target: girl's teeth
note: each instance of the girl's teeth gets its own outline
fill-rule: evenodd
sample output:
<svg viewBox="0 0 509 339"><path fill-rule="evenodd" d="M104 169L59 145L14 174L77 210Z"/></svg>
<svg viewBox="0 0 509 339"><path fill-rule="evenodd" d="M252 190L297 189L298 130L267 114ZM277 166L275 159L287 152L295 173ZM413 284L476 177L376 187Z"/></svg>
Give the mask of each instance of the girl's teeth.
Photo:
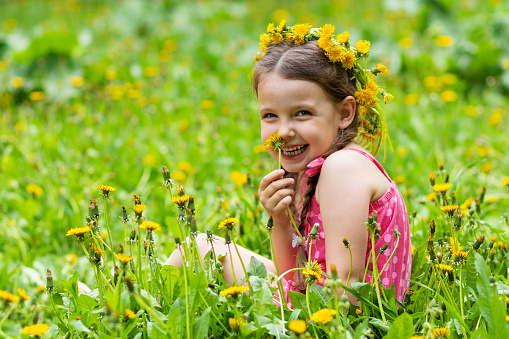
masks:
<svg viewBox="0 0 509 339"><path fill-rule="evenodd" d="M295 147L293 148L283 149L282 151L284 155L290 156L294 156L302 153L305 149L306 144L302 146Z"/></svg>

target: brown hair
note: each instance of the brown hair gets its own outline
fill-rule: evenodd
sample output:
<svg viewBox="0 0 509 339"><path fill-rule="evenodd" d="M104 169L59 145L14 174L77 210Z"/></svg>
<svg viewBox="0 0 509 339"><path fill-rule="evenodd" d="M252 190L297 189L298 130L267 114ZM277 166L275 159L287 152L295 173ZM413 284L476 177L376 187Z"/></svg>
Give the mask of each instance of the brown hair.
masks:
<svg viewBox="0 0 509 339"><path fill-rule="evenodd" d="M311 41L301 45L283 42L269 46L265 56L256 64L253 75L253 88L258 94L258 86L265 76L274 73L286 79L291 79L312 81L319 85L335 104L348 96L354 96L356 89L356 81L353 72L342 67L340 63L331 63L321 48L319 48L316 41ZM351 124L343 130L338 129L338 133L331 146L321 157L325 158L337 151L342 149L356 137L362 122L357 109ZM319 177L319 174L308 178L304 195L300 219L294 218L299 224L299 231L304 235L306 216L311 202L315 192ZM297 267L303 267L303 261L308 260L303 245L299 245L296 261ZM297 288L305 289L305 280L300 270L293 275ZM294 178L296 184L298 173L285 172L285 176ZM293 199L290 208L291 214L297 215ZM293 190L300 189L294 185Z"/></svg>

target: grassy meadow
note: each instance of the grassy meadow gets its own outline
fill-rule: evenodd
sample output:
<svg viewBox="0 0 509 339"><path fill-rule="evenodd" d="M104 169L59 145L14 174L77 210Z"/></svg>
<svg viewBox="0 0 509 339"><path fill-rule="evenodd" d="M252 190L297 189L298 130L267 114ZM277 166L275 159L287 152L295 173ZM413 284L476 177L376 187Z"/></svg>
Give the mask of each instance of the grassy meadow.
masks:
<svg viewBox="0 0 509 339"><path fill-rule="evenodd" d="M93 0L33 1L0 1L0 239L0 338L22 338L30 335L45 338L209 338L213 337L298 338L507 338L508 263L509 191L509 158L507 154L509 123L509 3L503 0L433 1L211 1L135 0L103 1ZM205 263L197 259L193 243L179 245L193 259L186 268L161 267L180 239L197 231L231 236L233 242L270 258L270 233L266 229L267 217L255 195L262 177L277 166L261 144L256 98L249 81L260 36L269 23L285 19L290 24L310 22L315 28L331 22L338 32L349 31L352 43L363 38L372 42L368 63L382 63L390 69L386 76L378 76L376 81L396 98L385 107L393 152L387 144L384 166L403 194L410 217L414 249L411 290L401 305L396 305L391 288L378 294L369 283L359 283L350 290L360 302L356 307L336 295L334 289L311 284L309 296L290 294L294 310L272 304L275 285L259 262L244 263L249 277L249 291L230 291L218 273L220 262L210 254ZM91 227L84 235L66 235L71 228ZM236 218L225 230L217 227L227 218ZM187 199L179 204L177 196L193 197L196 212ZM84 294L77 280L86 283L93 291ZM444 206L455 206L458 212L444 212ZM442 192L433 185L451 183ZM143 220L159 223L153 230ZM139 214L132 206L146 205ZM118 255L120 243L126 258ZM383 150L376 158L384 161ZM186 191L178 192L177 183Z"/></svg>

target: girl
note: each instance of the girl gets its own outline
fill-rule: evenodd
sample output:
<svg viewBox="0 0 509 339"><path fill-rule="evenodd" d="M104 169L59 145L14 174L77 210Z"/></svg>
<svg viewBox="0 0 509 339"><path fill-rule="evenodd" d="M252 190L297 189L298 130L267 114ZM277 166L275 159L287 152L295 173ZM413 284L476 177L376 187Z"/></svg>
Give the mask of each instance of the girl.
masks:
<svg viewBox="0 0 509 339"><path fill-rule="evenodd" d="M372 213L377 212L380 236L375 243L375 254L386 244L387 250L376 259L379 272L390 259L379 279L387 289L395 284L396 298L401 301L409 284L411 261L409 226L404 201L395 184L374 157L355 141L360 134L372 142L375 137L386 138L385 121L379 118L381 110L375 110L379 87L364 74L358 71L357 58L367 57L369 42L358 45L355 51L348 42L347 32L333 38L333 25L326 25L320 29L312 29L306 24L287 27L283 21L277 28L270 24L267 33L261 36L262 53L257 55L253 78L254 89L258 97L262 140L266 141L277 132L284 141L281 157L282 168L271 172L261 180L259 190L260 201L274 223L273 231L274 253L281 273L302 264L302 259L316 261L330 274L332 264L336 267L339 278L345 283L351 268L350 282L364 280L366 266L370 273L373 269L369 255L371 251L371 240L365 224ZM313 241L310 253L308 239L305 244L299 242L288 211L295 215L299 230L306 238L313 225L317 223L319 239ZM285 275L284 288L301 292L305 287L300 270ZM263 262L269 271L276 273L274 263L241 247L240 254L247 263L252 255ZM233 262L237 280L242 279L242 267L235 252ZM229 267L230 256L225 256L225 281L234 282ZM204 236L200 236L200 253L205 254L209 249ZM167 263L180 265L180 254L174 252ZM350 252L342 243L346 238L352 251L352 263L350 268ZM279 153L270 147L269 152L274 159L279 159ZM379 67L371 73L383 72L384 68ZM363 104L361 117L358 105ZM368 273L366 281L372 281Z"/></svg>

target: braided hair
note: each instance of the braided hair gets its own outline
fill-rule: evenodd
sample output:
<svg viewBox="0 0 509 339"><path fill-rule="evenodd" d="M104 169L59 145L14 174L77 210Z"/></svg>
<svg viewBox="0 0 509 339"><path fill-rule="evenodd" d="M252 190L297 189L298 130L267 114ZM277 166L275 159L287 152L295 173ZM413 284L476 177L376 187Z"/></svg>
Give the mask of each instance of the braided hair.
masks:
<svg viewBox="0 0 509 339"><path fill-rule="evenodd" d="M347 70L341 66L341 63L331 63L321 48L319 48L316 41L310 41L301 45L284 42L270 45L265 55L255 66L253 76L253 86L256 93L258 93L258 86L265 76L274 73L284 78L289 79L313 81L321 87L334 103L340 103L346 96L355 96L356 86L356 81L351 69ZM342 149L356 137L362 121L356 108L355 116L351 124L344 129L338 129L338 133L328 150L321 155L324 159L333 153ZM302 201L303 201L300 218L294 218L299 223L298 227L300 232L304 234L307 214L310 204L315 193L320 173L307 179ZM307 257L303 244L300 244L297 252L296 267L303 267ZM294 281L298 289L304 290L306 286L304 277L299 269L294 275ZM292 188L296 192L301 189L297 184L300 180L298 172L286 172L285 177L295 178ZM288 208L294 217L299 213L296 208L294 199Z"/></svg>

